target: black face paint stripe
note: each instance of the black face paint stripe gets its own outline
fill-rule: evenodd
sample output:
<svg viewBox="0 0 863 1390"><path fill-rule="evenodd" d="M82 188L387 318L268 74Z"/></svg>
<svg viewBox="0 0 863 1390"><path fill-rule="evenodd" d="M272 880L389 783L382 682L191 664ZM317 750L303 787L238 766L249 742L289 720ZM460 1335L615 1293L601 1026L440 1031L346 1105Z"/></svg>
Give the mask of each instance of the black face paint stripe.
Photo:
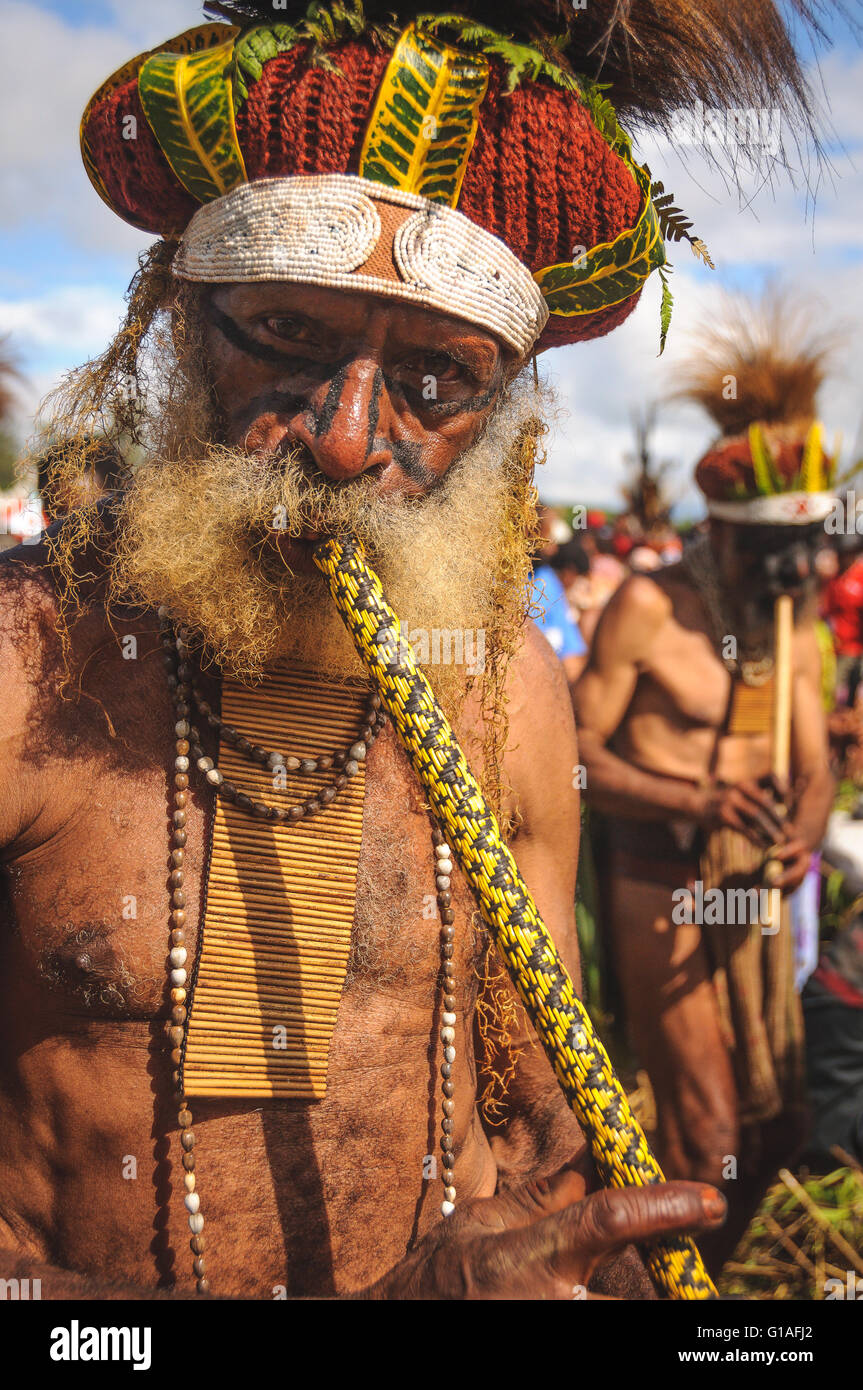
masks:
<svg viewBox="0 0 863 1390"><path fill-rule="evenodd" d="M276 348L258 342L244 331L236 322L210 302L208 306L208 316L214 325L230 343L241 351L259 360L284 366L290 365L291 360L288 355Z"/></svg>
<svg viewBox="0 0 863 1390"><path fill-rule="evenodd" d="M332 427L335 417L347 379L347 365L342 365L334 374L331 381L323 404L317 416L315 435L317 440L327 435Z"/></svg>
<svg viewBox="0 0 863 1390"><path fill-rule="evenodd" d="M372 384L368 418L368 426L366 452L366 458L370 457L375 445L375 437L380 415L380 402L384 381L380 368L376 368Z"/></svg>

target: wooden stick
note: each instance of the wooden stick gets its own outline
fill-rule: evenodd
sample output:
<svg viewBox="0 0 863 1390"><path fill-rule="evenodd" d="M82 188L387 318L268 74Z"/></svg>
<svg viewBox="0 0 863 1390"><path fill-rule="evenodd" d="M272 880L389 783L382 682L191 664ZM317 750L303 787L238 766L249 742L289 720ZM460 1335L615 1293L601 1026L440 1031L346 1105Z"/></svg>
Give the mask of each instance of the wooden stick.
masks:
<svg viewBox="0 0 863 1390"><path fill-rule="evenodd" d="M863 1274L863 1259L844 1238L839 1234L822 1214L802 1186L787 1169L783 1168L779 1170L779 1177L799 1201L826 1236L851 1263L858 1272Z"/></svg>
<svg viewBox="0 0 863 1390"><path fill-rule="evenodd" d="M774 690L771 738L771 772L787 785L790 775L792 680L793 601L790 595L783 594L776 598L774 608ZM768 858L763 871L764 882L770 887L784 870L781 861ZM775 933L781 923L774 921L771 913L770 927Z"/></svg>
<svg viewBox="0 0 863 1390"><path fill-rule="evenodd" d="M784 594L776 598L774 614L774 698L771 759L771 767L774 774L786 782L790 774L790 746L791 724L793 616L793 601L790 595Z"/></svg>
<svg viewBox="0 0 863 1390"><path fill-rule="evenodd" d="M783 1247L801 1267L809 1275L814 1277L815 1273L814 1267L802 1251L790 1238L772 1217L767 1216L765 1223L770 1231L774 1234Z"/></svg>

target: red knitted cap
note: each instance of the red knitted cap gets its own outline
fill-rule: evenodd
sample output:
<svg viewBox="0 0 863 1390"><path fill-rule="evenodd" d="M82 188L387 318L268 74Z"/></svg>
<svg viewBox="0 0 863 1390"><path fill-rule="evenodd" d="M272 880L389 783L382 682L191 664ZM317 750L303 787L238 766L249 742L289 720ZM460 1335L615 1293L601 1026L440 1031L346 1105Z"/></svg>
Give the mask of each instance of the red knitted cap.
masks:
<svg viewBox="0 0 863 1390"><path fill-rule="evenodd" d="M639 224L640 214L653 211L634 165L602 136L579 94L543 78L514 86L504 61L487 54L487 88L476 110L475 130L455 207L474 223L500 239L533 274L552 266L565 268ZM235 76L233 93L236 141L247 181L296 175L360 172L363 145L393 53L363 36L328 45L324 64L310 42L299 42L260 63L260 74L238 98ZM157 139L138 88L147 53L110 78L90 102L82 122L82 148L88 172L101 195L120 216L146 232L180 236L202 202L185 187ZM635 307L646 272L664 256L661 237L653 236L651 263L642 275L628 277L613 260L603 271L595 307L574 314L552 312L538 344L539 348L602 336L623 321ZM239 32L224 25L209 25L165 45L165 50L182 51L192 38L198 51L224 44Z"/></svg>

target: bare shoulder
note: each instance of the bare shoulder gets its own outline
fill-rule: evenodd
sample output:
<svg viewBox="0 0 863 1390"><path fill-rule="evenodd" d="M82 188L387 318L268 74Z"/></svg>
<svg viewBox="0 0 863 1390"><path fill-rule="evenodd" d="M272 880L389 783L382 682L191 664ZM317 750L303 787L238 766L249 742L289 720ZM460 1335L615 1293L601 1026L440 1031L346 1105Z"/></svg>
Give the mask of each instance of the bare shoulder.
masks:
<svg viewBox="0 0 863 1390"><path fill-rule="evenodd" d="M59 669L61 654L57 631L57 610L53 587L42 564L38 546L21 546L0 555L0 751L0 850L11 845L40 808L31 758L27 757L46 694Z"/></svg>
<svg viewBox="0 0 863 1390"><path fill-rule="evenodd" d="M814 618L808 617L794 627L792 648L795 671L811 676L818 684L821 678L822 654L818 639Z"/></svg>
<svg viewBox="0 0 863 1390"><path fill-rule="evenodd" d="M536 623L528 621L525 626L523 639L510 664L507 683L510 729L522 737L529 733L532 742L551 733L558 736L574 726L571 699L564 669L558 657Z"/></svg>
<svg viewBox="0 0 863 1390"><path fill-rule="evenodd" d="M643 574L633 574L622 583L609 602L608 608L621 620L629 623L649 621L654 625L659 625L668 619L674 608L673 591L679 581L676 575L669 573L654 577Z"/></svg>
<svg viewBox="0 0 863 1390"><path fill-rule="evenodd" d="M59 649L57 634L57 602L41 546L22 546L0 553L0 728L7 727L11 712L9 702L15 691L22 693L43 675L43 658L47 650Z"/></svg>
<svg viewBox="0 0 863 1390"><path fill-rule="evenodd" d="M594 644L598 655L609 654L616 660L637 660L648 651L661 629L673 616L675 609L673 589L664 575L659 579L637 574L627 578L610 599L599 622Z"/></svg>

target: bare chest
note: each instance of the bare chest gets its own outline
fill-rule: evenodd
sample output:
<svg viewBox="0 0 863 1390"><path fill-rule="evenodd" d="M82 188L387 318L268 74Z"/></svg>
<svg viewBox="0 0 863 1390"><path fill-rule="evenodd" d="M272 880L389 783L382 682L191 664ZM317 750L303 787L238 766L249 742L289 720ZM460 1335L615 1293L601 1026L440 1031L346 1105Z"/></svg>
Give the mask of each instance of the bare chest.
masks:
<svg viewBox="0 0 863 1390"><path fill-rule="evenodd" d="M61 1263L112 1271L115 1277L172 1280L168 1249L186 1273L182 1207L174 1185L179 1162L163 1024L166 1015L173 717L166 697L154 683L148 700L136 702L135 751L127 763L99 750L91 728L58 742L39 770L63 810L50 837L13 858L7 867L0 979L0 1100L33 1124L20 1155L10 1139L0 1150L15 1220L32 1232L34 1247ZM318 1103L199 1100L196 1115L221 1276L219 1290L267 1296L281 1282L293 1293L331 1290L336 1268L343 1287L357 1287L397 1259L439 1208L428 1196L426 1156L435 1152L440 1098L441 923L436 898L431 826L416 781L389 727L369 752L348 971L330 1047L327 1097ZM458 1007L456 1136L467 1190L488 1187L490 1155L476 1120L471 1030L481 941L468 888L455 873L452 886ZM187 804L185 880L189 953L198 949L212 815L210 793L197 789ZM152 1182L118 1186L118 1204L106 1202L96 1220L86 1200L97 1169L107 1192L129 1154L137 1154ZM382 1182L388 1188L391 1216L385 1244L370 1235ZM139 1247L122 1241L123 1260L105 1257L120 1219L139 1231ZM166 1250L153 1253L146 1233L153 1219L154 1184ZM259 1270L252 1288L244 1271L250 1247L259 1241ZM29 1182L17 1196L14 1176L25 1156ZM112 1102L92 1127L97 1096Z"/></svg>

